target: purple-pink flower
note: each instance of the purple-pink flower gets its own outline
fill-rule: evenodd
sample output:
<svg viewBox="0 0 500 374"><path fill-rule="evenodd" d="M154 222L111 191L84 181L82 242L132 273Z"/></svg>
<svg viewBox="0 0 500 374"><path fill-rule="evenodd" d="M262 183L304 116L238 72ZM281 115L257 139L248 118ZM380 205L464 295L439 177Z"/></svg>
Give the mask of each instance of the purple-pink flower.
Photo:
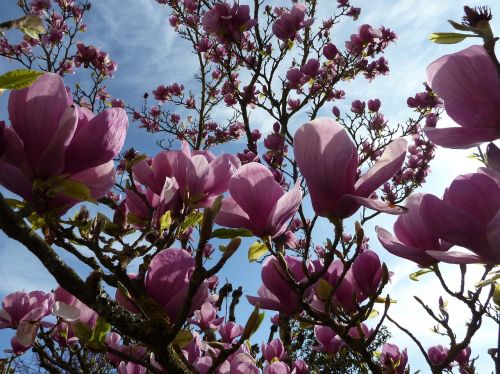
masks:
<svg viewBox="0 0 500 374"><path fill-rule="evenodd" d="M450 247L441 241L431 225L429 225L421 208L422 199L426 196L421 193L416 193L407 198L406 203L407 213L399 216L394 225L394 236L386 230L377 226L376 230L379 240L384 248L395 255L413 261L422 266L428 266L438 261L426 251L445 251Z"/></svg>
<svg viewBox="0 0 500 374"><path fill-rule="evenodd" d="M431 88L443 99L446 112L460 127L440 128L426 128L425 133L434 144L449 148L468 148L476 146L482 143L500 138L500 79L495 65L485 49L481 46L475 45L459 52L443 56L428 66L427 71L427 80Z"/></svg>
<svg viewBox="0 0 500 374"><path fill-rule="evenodd" d="M157 301L163 308L171 319L175 320L182 308L187 295L190 278L195 268L195 260L188 252L182 249L169 248L162 251L154 257L149 266L144 285L147 294ZM206 300L208 296L208 283L204 281L193 298L190 309L191 313L200 308Z"/></svg>
<svg viewBox="0 0 500 374"><path fill-rule="evenodd" d="M298 32L302 29L311 26L314 21L312 18L306 19L305 20L307 8L305 4L299 3L295 3L290 11L284 11L276 21L272 24L272 30L275 36L279 39L285 41L297 39L300 39Z"/></svg>
<svg viewBox="0 0 500 374"><path fill-rule="evenodd" d="M282 341L278 338L268 343L262 343L261 347L261 351L263 356L266 361L271 362L275 359L282 361L286 359L287 355Z"/></svg>
<svg viewBox="0 0 500 374"><path fill-rule="evenodd" d="M290 315L300 311L299 299L295 291L291 288L286 280L286 275L278 261L273 255L266 259L262 267L261 276L263 284L258 291L258 297L252 296L247 296L248 301L253 305L259 305L262 309L275 310ZM299 282L303 281L306 277L303 271L302 262L301 258L289 256L285 256L285 260L288 266L290 272L294 277L295 281Z"/></svg>
<svg viewBox="0 0 500 374"><path fill-rule="evenodd" d="M439 238L453 245L464 247L473 253L468 253L452 251L428 251L427 253L441 261L460 264L477 263L482 263L495 265L500 263L500 186L488 176L475 173L460 176L456 178L445 192L442 200L430 194L423 198L421 204L421 211L426 223Z"/></svg>
<svg viewBox="0 0 500 374"><path fill-rule="evenodd" d="M227 3L222 2L216 4L203 16L202 23L204 29L207 33L215 36L220 42L234 42L238 43L242 40L244 32L249 30L257 24L257 19L250 19L250 9L248 5L241 5L234 3L232 7Z"/></svg>
<svg viewBox="0 0 500 374"><path fill-rule="evenodd" d="M390 205L382 201L371 199L370 195L400 170L403 164L406 153L406 140L398 139L389 144L377 162L364 174L357 181L358 159L357 148L341 124L327 118L318 118L301 126L294 135L294 154L299 168L307 183L314 210L320 216L344 218L350 217L362 206L376 210L394 214L402 214L402 209Z"/></svg>
<svg viewBox="0 0 500 374"><path fill-rule="evenodd" d="M249 230L256 236L261 237L270 236L274 238L284 233L291 219L296 212L301 202L302 195L299 183L285 193L280 185L276 182L272 172L266 167L261 164L253 162L242 166L235 172L230 181L229 186L230 197L223 199L222 207L216 218L216 223L222 226L234 228L245 228Z"/></svg>
<svg viewBox="0 0 500 374"><path fill-rule="evenodd" d="M47 208L65 210L79 201L64 194L64 184L66 180L82 183L90 189L91 196L96 199L105 195L113 186L115 179L113 159L119 152L124 142L128 123L128 119L124 110L114 108L108 109L95 116L92 112L73 103L59 74L46 73L28 88L11 91L8 108L11 127L0 126L0 184L11 191L29 201L34 199L34 188L41 189L47 202Z"/></svg>
<svg viewBox="0 0 500 374"><path fill-rule="evenodd" d="M408 357L406 348L402 351L395 345L389 343L385 343L382 348L381 356L380 357L380 361L383 367L383 374L404 374L406 366L408 362Z"/></svg>

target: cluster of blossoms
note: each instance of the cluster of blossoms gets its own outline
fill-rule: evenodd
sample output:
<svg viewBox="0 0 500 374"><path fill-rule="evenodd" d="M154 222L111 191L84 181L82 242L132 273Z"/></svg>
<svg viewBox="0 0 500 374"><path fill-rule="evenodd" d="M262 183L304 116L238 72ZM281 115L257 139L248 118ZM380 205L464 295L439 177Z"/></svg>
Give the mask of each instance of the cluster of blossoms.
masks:
<svg viewBox="0 0 500 374"><path fill-rule="evenodd" d="M77 50L74 60L75 66L79 67L83 65L84 68L88 68L91 67L97 70L101 75L106 76L113 77L113 75L117 69L117 63L109 58L109 54L91 45L86 46L86 45L80 42L76 44Z"/></svg>

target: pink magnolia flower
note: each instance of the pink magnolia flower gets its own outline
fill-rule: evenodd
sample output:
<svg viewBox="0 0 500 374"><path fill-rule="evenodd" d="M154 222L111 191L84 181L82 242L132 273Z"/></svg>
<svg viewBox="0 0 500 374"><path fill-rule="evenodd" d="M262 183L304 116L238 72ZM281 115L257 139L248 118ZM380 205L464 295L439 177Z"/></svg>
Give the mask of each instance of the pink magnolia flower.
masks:
<svg viewBox="0 0 500 374"><path fill-rule="evenodd" d="M133 175L135 180L146 187L144 190L137 188L143 194L151 207L155 209L155 217L159 218L166 210L179 209L181 200L188 205L196 207L204 207L211 206L215 198L227 190L232 175L240 165L238 158L232 155L225 154L216 158L210 151L191 151L187 142L183 142L181 151L169 151L161 152L150 160L142 160L133 166ZM130 211L142 220L146 219L149 213L148 208L142 198L135 192L127 189L127 206Z"/></svg>
<svg viewBox="0 0 500 374"><path fill-rule="evenodd" d="M395 345L389 343L385 343L382 348L381 356L380 357L380 361L383 367L383 374L404 374L406 366L408 362L408 357L406 348L402 351Z"/></svg>
<svg viewBox="0 0 500 374"><path fill-rule="evenodd" d="M310 18L306 20L305 18L307 9L306 5L301 3L296 3L290 11L284 11L276 21L272 24L272 30L275 36L279 39L284 41L298 39L300 38L298 32L304 28L309 27L314 23L314 19Z"/></svg>
<svg viewBox="0 0 500 374"><path fill-rule="evenodd" d="M282 269L278 261L274 256L270 256L265 261L262 267L261 276L263 284L258 291L258 297L252 296L246 296L251 305L258 305L264 309L280 311L286 314L291 315L299 311L300 309L298 297L294 290L291 289L286 280L286 275ZM306 277L303 271L302 265L302 261L299 257L286 256L285 260L291 273L297 282L303 281Z"/></svg>
<svg viewBox="0 0 500 374"><path fill-rule="evenodd" d="M358 158L357 149L352 140L343 127L339 123L327 118L318 118L301 126L294 135L294 154L299 168L307 183L314 210L319 216L346 218L354 214L361 206L380 211L395 214L402 214L402 209L391 206L384 202L369 198L371 194L399 171L403 164L406 153L406 140L398 139L389 144L375 165L374 165L356 181L356 175L358 167Z"/></svg>
<svg viewBox="0 0 500 374"><path fill-rule="evenodd" d="M428 349L427 354L431 362L435 365L439 365L444 362L448 354L449 350L449 349L444 347L441 345L436 345L438 346L433 346Z"/></svg>
<svg viewBox="0 0 500 374"><path fill-rule="evenodd" d="M13 90L10 95L8 109L12 127L4 128L0 123L0 184L29 201L33 199L33 186L45 182L51 186L44 192L49 202L48 207L52 209L57 208L64 210L78 202L60 193L60 184L66 179L84 184L89 187L93 198L99 198L105 195L114 184L115 175L113 159L119 152L124 142L128 123L125 111L121 109L107 109L96 116L88 110L77 106L72 102L60 76L56 74L46 73L31 86L20 90Z"/></svg>
<svg viewBox="0 0 500 374"><path fill-rule="evenodd" d="M430 255L427 251L445 251L450 247L439 240L439 237L428 223L420 206L425 195L421 193L415 193L406 199L406 206L408 212L398 217L394 225L394 236L386 230L377 226L376 231L380 242L384 248L394 255L413 261L422 266L428 266L436 262L436 259Z"/></svg>
<svg viewBox="0 0 500 374"><path fill-rule="evenodd" d="M352 266L352 275L357 287L364 295L369 296L375 294L381 281L382 275L382 266L379 257L375 252L368 250L368 251L361 253L355 260Z"/></svg>
<svg viewBox="0 0 500 374"><path fill-rule="evenodd" d="M238 43L241 41L244 32L249 30L257 24L257 19L250 19L250 9L248 5L241 5L234 3L232 7L227 3L222 2L216 4L203 16L202 23L204 29L207 33L212 34L221 42L234 42Z"/></svg>
<svg viewBox="0 0 500 374"><path fill-rule="evenodd" d="M224 374L260 374L260 371L255 364L255 361L251 355L247 353L243 352L236 355L231 359L230 363L230 367L229 371L224 372Z"/></svg>
<svg viewBox="0 0 500 374"><path fill-rule="evenodd" d="M336 332L330 328L326 326L316 325L314 328L314 334L316 339L319 345L312 348L314 349L323 352L327 353L336 354L340 349L343 343L342 339L338 336Z"/></svg>
<svg viewBox="0 0 500 374"><path fill-rule="evenodd" d="M433 195L426 195L421 201L421 212L428 225L439 238L453 245L464 247L473 253L469 253L450 251L445 252L439 251L427 251L428 254L441 261L452 263L463 264L473 263L500 264L500 253L498 249L500 245L500 186L492 179L485 175L476 173L458 176L447 189L442 200Z"/></svg>
<svg viewBox="0 0 500 374"><path fill-rule="evenodd" d="M438 145L449 148L469 148L491 140L500 139L500 79L496 67L483 46L475 45L456 53L443 56L428 66L427 71L427 80L431 88L443 99L446 112L460 127L440 128L426 128L425 132L431 141Z"/></svg>
<svg viewBox="0 0 500 374"><path fill-rule="evenodd" d="M218 331L221 336L223 341L226 343L231 344L234 340L234 339L242 335L244 329L242 326L232 321L227 322L221 325Z"/></svg>
<svg viewBox="0 0 500 374"><path fill-rule="evenodd" d="M41 291L34 291L27 293L23 291L19 291L7 295L2 302L2 309L0 309L0 329L7 328L17 329L16 335L11 344L14 352L22 350L20 346L25 347L29 347L35 338L43 318L50 314L52 306L54 303L54 293L45 293Z"/></svg>
<svg viewBox="0 0 500 374"><path fill-rule="evenodd" d="M278 337L277 338L268 343L262 343L261 347L261 351L263 356L266 361L271 362L276 358L281 361L286 359L287 355L282 341Z"/></svg>
<svg viewBox="0 0 500 374"><path fill-rule="evenodd" d="M220 324L224 321L224 317L217 318L217 310L210 302L206 302L201 305L200 309L194 312L194 319L190 320L191 323L198 325L200 329L205 330L210 328L215 330L219 328Z"/></svg>
<svg viewBox="0 0 500 374"><path fill-rule="evenodd" d="M276 182L272 172L261 164L252 162L242 166L235 173L229 182L229 191L232 196L224 199L221 209L216 218L216 223L222 226L234 228L245 228L251 231L255 236L262 237L266 236L277 237L285 232L289 222L296 212L301 202L301 192L299 183L285 193L280 185Z"/></svg>
<svg viewBox="0 0 500 374"><path fill-rule="evenodd" d="M290 374L290 369L288 365L286 363L278 361L275 361L265 366L263 370L263 374Z"/></svg>
<svg viewBox="0 0 500 374"><path fill-rule="evenodd" d="M34 291L27 293L22 290L6 295L2 302L2 309L0 309L0 329L7 328L11 328L16 329L21 321L39 321L44 317L50 314L52 306L54 302L54 293L45 293L41 291Z"/></svg>
<svg viewBox="0 0 500 374"><path fill-rule="evenodd" d="M157 301L164 309L169 317L174 320L180 312L183 306L188 290L189 282L192 273L195 267L195 260L186 250L170 248L162 251L154 257L149 266L144 285L147 294ZM206 300L208 296L208 284L205 280L193 298L191 305L191 313L200 308Z"/></svg>

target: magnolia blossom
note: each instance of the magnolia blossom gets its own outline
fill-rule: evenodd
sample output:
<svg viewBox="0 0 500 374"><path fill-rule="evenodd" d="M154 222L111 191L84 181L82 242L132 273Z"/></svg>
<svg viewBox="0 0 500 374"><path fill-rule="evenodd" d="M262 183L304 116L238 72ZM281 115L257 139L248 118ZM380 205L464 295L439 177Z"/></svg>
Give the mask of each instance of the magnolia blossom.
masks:
<svg viewBox="0 0 500 374"><path fill-rule="evenodd" d="M314 328L314 334L316 339L319 344L319 346L312 347L316 350L327 353L336 354L340 349L343 343L342 339L338 336L336 332L330 328L326 326L316 325Z"/></svg>
<svg viewBox="0 0 500 374"><path fill-rule="evenodd" d="M386 230L377 226L376 231L380 242L384 248L396 256L408 259L422 266L428 266L436 262L436 258L430 255L428 251L435 253L449 249L449 245L440 240L433 228L426 219L424 213L421 208L422 201L425 195L421 193L416 193L407 198L406 203L407 213L398 217L394 225L394 236Z"/></svg>
<svg viewBox="0 0 500 374"><path fill-rule="evenodd" d="M450 251L446 252L438 251L428 251L427 253L441 261L462 264L473 263L500 264L500 186L491 178L482 174L468 174L457 177L446 191L442 200L431 194L425 196L422 200L421 205L422 214L429 228L441 239L453 245L464 247L473 253L469 253Z"/></svg>
<svg viewBox="0 0 500 374"><path fill-rule="evenodd" d="M482 143L500 138L500 80L497 69L491 58L482 46L476 45L456 53L443 56L428 66L427 71L427 80L431 88L443 99L446 112L460 127L440 128L426 128L425 133L434 144L449 148L468 148L476 146Z"/></svg>
<svg viewBox="0 0 500 374"><path fill-rule="evenodd" d="M147 294L157 301L164 309L169 317L173 320L177 317L183 306L188 291L189 281L194 270L195 266L195 260L188 252L182 249L169 248L162 251L155 256L149 265L144 284ZM200 308L206 300L208 296L208 283L204 281L193 298L191 305L191 313Z"/></svg>
<svg viewBox="0 0 500 374"><path fill-rule="evenodd" d="M381 356L380 357L380 361L383 366L383 374L404 374L406 366L408 362L408 357L406 348L402 351L395 345L389 343L385 343L382 348Z"/></svg>
<svg viewBox="0 0 500 374"><path fill-rule="evenodd" d="M274 35L279 39L284 41L291 40L295 39L299 37L298 31L306 27L310 27L315 20L311 18L306 20L305 18L307 9L306 5L301 3L295 3L290 11L284 11L277 20L273 23L272 28Z"/></svg>
<svg viewBox="0 0 500 374"><path fill-rule="evenodd" d="M128 210L140 221L146 220L149 215L149 209L145 202L138 193L143 195L150 207L154 209L153 221L157 222L163 213L168 210L180 210L182 202L193 207L204 207L211 206L215 198L227 190L231 177L240 165L239 159L235 156L227 154L217 157L208 151L191 151L187 142L183 142L181 151L164 151L149 160L141 160L134 165L132 170L135 181L141 184L136 184L136 190L126 189L126 202Z"/></svg>
<svg viewBox="0 0 500 374"><path fill-rule="evenodd" d="M242 326L232 321L228 321L230 322L224 323L222 324L218 330L218 331L221 336L222 340L226 343L231 344L234 340L234 339L238 337L242 334L244 330Z"/></svg>
<svg viewBox="0 0 500 374"><path fill-rule="evenodd" d="M268 343L262 343L261 347L261 351L263 356L266 361L271 362L275 359L281 360L285 360L287 356L283 343L281 339L277 338Z"/></svg>
<svg viewBox="0 0 500 374"><path fill-rule="evenodd" d="M203 27L206 32L215 36L222 42L240 42L245 31L249 30L257 24L257 19L250 19L250 9L248 5L241 5L234 3L232 7L227 3L223 2L221 3L217 3L203 16L202 23Z"/></svg>
<svg viewBox="0 0 500 374"><path fill-rule="evenodd" d="M441 345L436 345L438 346L433 346L428 349L427 354L429 358L430 361L435 365L439 365L443 363L447 356L448 355L449 349L444 347Z"/></svg>
<svg viewBox="0 0 500 374"><path fill-rule="evenodd" d="M274 238L284 233L291 219L295 214L301 202L302 195L299 182L295 186L285 193L280 185L276 182L272 172L261 164L252 162L240 167L230 180L229 189L231 196L223 200L221 209L216 218L216 223L222 226L234 228L245 228L251 231L256 236L261 237L270 236Z"/></svg>
<svg viewBox="0 0 500 374"><path fill-rule="evenodd" d="M7 328L17 329L16 337L12 338L11 345L14 352L24 350L20 347L29 347L35 338L42 319L50 314L52 306L54 303L54 293L45 293L41 291L34 291L27 293L23 291L19 291L6 295L2 302L2 309L0 309L0 329Z"/></svg>
<svg viewBox="0 0 500 374"><path fill-rule="evenodd" d="M89 187L91 197L98 199L105 195L113 186L115 179L113 158L117 156L123 145L129 121L124 110L115 108L105 110L96 116L90 111L73 103L59 74L46 73L29 87L21 90L14 90L10 93L8 108L11 127L6 127L0 122L0 184L29 202L35 198L33 189L42 190L49 209L58 209L62 212L79 201L66 192L69 182L77 182Z"/></svg>
<svg viewBox="0 0 500 374"><path fill-rule="evenodd" d="M202 330L211 329L218 329L220 325L223 321L224 317L217 318L217 310L210 302L206 302L201 305L200 309L194 312L194 319L190 320L190 322L199 326Z"/></svg>
<svg viewBox="0 0 500 374"><path fill-rule="evenodd" d="M300 311L299 300L295 291L291 289L286 280L286 275L278 261L274 256L270 256L265 261L262 267L261 274L263 284L258 291L258 297L252 296L247 296L248 301L253 305L258 305L264 309L275 310L290 315ZM285 260L291 273L297 282L303 281L306 277L303 271L302 262L301 258L289 256L285 256Z"/></svg>
<svg viewBox="0 0 500 374"><path fill-rule="evenodd" d="M356 181L356 175L358 168L358 159L357 148L341 124L327 118L318 118L301 126L294 135L294 154L299 168L307 183L314 210L319 216L346 218L354 214L361 205L376 210L394 214L402 213L401 209L390 205L384 202L369 198L372 193L396 174L402 167L406 153L406 140L398 139L389 144L375 165L374 165Z"/></svg>

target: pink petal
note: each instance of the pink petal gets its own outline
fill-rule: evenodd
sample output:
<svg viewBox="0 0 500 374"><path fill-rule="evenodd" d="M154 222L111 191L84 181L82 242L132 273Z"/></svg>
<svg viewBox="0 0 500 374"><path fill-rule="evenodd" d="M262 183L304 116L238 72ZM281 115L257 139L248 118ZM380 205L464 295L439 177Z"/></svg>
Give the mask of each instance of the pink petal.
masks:
<svg viewBox="0 0 500 374"><path fill-rule="evenodd" d="M351 216L353 214L358 210L360 206L363 206L370 209L381 212L396 215L400 215L405 213L405 209L399 206L396 206L380 200L362 197L348 194L343 196L338 203L337 209L335 209L335 215L342 218L346 218Z"/></svg>
<svg viewBox="0 0 500 374"><path fill-rule="evenodd" d="M234 200L247 214L249 218L254 224L264 228L267 221L275 205L284 192L280 186L275 180L273 175L269 169L261 164L253 162L243 166L238 169L231 179L229 187L229 191Z"/></svg>
<svg viewBox="0 0 500 374"><path fill-rule="evenodd" d="M115 177L114 162L110 161L106 163L83 171L78 173L71 176L70 179L81 182L91 189L91 196L98 199L104 196L107 192L111 190L114 185L115 181Z"/></svg>
<svg viewBox="0 0 500 374"><path fill-rule="evenodd" d="M205 192L205 186L209 177L209 163L206 158L202 155L196 155L191 158L189 163L187 164L186 177L187 189L190 196L195 196Z"/></svg>
<svg viewBox="0 0 500 374"><path fill-rule="evenodd" d="M486 245L486 227L477 221L477 219L468 213L445 202L432 195L429 194L424 196L421 202L421 211L427 225L442 239L452 244L465 247L471 250L479 250Z"/></svg>
<svg viewBox="0 0 500 374"><path fill-rule="evenodd" d="M58 175L63 169L65 161L65 152L75 132L78 121L78 109L73 105L66 109L61 118L56 132L44 152L40 158L35 171L38 177L49 177Z"/></svg>
<svg viewBox="0 0 500 374"><path fill-rule="evenodd" d="M14 166L0 159L0 185L1 185L12 192L20 196L26 200L30 200L32 197L32 183L21 170Z"/></svg>
<svg viewBox="0 0 500 374"><path fill-rule="evenodd" d="M428 255L429 252L439 252L437 251L426 251L425 248L419 248L404 244L399 241L399 240L386 230L380 227L376 226L375 230L377 234L379 240L383 247L388 251L394 255L403 258L413 261L422 266L428 266L436 262L434 258Z"/></svg>
<svg viewBox="0 0 500 374"><path fill-rule="evenodd" d="M465 127L482 128L497 128L500 122L500 112L498 108L500 104L500 79L496 68L490 57L482 46L476 45L459 52L443 56L427 67L428 84L445 101L445 108L450 117L460 125ZM500 137L500 133L497 132L497 137Z"/></svg>
<svg viewBox="0 0 500 374"><path fill-rule="evenodd" d="M85 127L76 133L67 150L66 155L66 163L65 172L70 173L78 172L86 169L106 163L114 158L118 154L122 147L124 142L128 125L128 119L125 111L120 108L111 108L102 112L91 120Z"/></svg>
<svg viewBox="0 0 500 374"><path fill-rule="evenodd" d="M267 231L274 232L273 237L279 236L285 232L290 220L296 213L302 201L302 194L300 186L300 180L298 180L294 187L279 199L271 213L267 222Z"/></svg>
<svg viewBox="0 0 500 374"><path fill-rule="evenodd" d="M487 239L490 246L490 251L484 251L480 254L484 256L484 257L488 257L493 260L493 264L500 264L500 209L487 226Z"/></svg>
<svg viewBox="0 0 500 374"><path fill-rule="evenodd" d="M156 176L152 166L150 166L147 160L142 160L133 165L133 176L136 181L151 189L158 195L162 194L161 193L164 181L161 180ZM157 155L153 160L157 159ZM158 160L157 163L158 166Z"/></svg>
<svg viewBox="0 0 500 374"><path fill-rule="evenodd" d="M439 261L456 264L468 264L485 263L484 259L475 254L452 251L427 251L427 255L428 254L432 256Z"/></svg>
<svg viewBox="0 0 500 374"><path fill-rule="evenodd" d="M431 142L443 147L455 149L465 149L480 145L485 142L494 140L500 138L500 130L497 128L474 128L460 127L438 128L433 128L427 127L423 130Z"/></svg>
<svg viewBox="0 0 500 374"><path fill-rule="evenodd" d="M68 100L66 89L62 80L58 74L50 73L46 73L29 87L21 90L13 90L10 94L8 106L9 116L12 126L23 142L29 162L33 169L38 164L43 153L57 132L60 120L68 106L72 105Z"/></svg>
<svg viewBox="0 0 500 374"><path fill-rule="evenodd" d="M246 212L242 210L240 206L230 197L223 199L221 208L217 216L215 221L218 225L226 227L235 228L246 228L253 227Z"/></svg>
<svg viewBox="0 0 500 374"><path fill-rule="evenodd" d="M333 212L339 199L344 195L354 193L354 184L358 163L357 150L352 140L341 125L329 118L318 118L300 127L294 135L294 152L297 163L302 174L306 180L314 210L319 216L324 216Z"/></svg>
<svg viewBox="0 0 500 374"><path fill-rule="evenodd" d="M355 185L356 195L362 197L369 197L373 192L396 174L401 168L405 160L407 145L407 140L400 138L390 143L386 148L376 163L363 175L359 178Z"/></svg>

